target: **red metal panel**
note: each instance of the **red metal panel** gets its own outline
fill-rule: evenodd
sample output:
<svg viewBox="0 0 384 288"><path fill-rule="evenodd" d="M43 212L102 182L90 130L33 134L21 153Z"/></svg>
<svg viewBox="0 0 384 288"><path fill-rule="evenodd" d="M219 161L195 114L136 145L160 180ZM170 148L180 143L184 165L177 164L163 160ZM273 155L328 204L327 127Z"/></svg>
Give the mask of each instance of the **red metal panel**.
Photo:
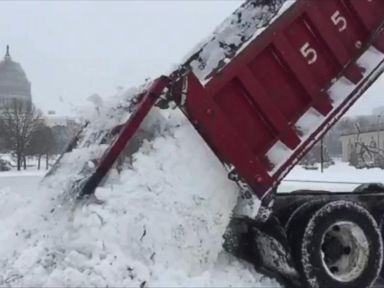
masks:
<svg viewBox="0 0 384 288"><path fill-rule="evenodd" d="M257 79L260 84L267 95L267 96L273 104L276 110L280 110L288 123L296 122L302 114L302 106L309 107L311 100L296 78L291 73L288 65L286 65L276 51L273 46L269 46L257 55L249 64L249 68ZM253 93L258 94L258 88ZM259 68L263 66L263 70Z"/></svg>
<svg viewBox="0 0 384 288"><path fill-rule="evenodd" d="M377 37L377 39L373 42L373 46L377 49L383 53L384 53L384 38L382 37Z"/></svg>
<svg viewBox="0 0 384 288"><path fill-rule="evenodd" d="M300 143L300 139L294 131L289 125L287 120L282 113L278 110L276 105L272 102L269 96L257 80L249 69L244 68L238 76L240 80L249 94L260 109L262 114L266 115L267 121L271 122L274 129L276 133L280 134L280 138L289 148L294 149Z"/></svg>
<svg viewBox="0 0 384 288"><path fill-rule="evenodd" d="M256 106L242 83L239 80L235 79L226 86L213 97L211 105L218 106L230 123L231 126L238 131L239 139L243 138L246 140L249 147L252 151L266 150L273 142L274 138L273 132L266 120L264 122L261 107Z"/></svg>
<svg viewBox="0 0 384 288"><path fill-rule="evenodd" d="M281 56L290 68L291 71L298 80L309 96L313 101L313 107L318 110L321 114L326 115L333 109L328 99L328 96L322 92L322 88L318 82L317 84L311 72L311 71L305 62L304 58L300 56L292 45L290 45L288 38L283 35L284 34L280 34L275 37L273 43ZM301 107L301 113L304 107Z"/></svg>
<svg viewBox="0 0 384 288"><path fill-rule="evenodd" d="M343 42L345 46L352 54L355 57L360 53L362 48L362 44L366 42L370 36L369 30L368 32L362 23L358 19L355 14L352 10L348 8L343 1L312 1L310 5L316 5L316 8L330 21L322 21L329 23L335 27L334 31L337 32L337 37Z"/></svg>
<svg viewBox="0 0 384 288"><path fill-rule="evenodd" d="M239 127L234 122L239 119L244 122L248 120L249 114L249 106L243 103L244 99L240 96L238 101L233 101L239 106L232 106L233 110L227 105L226 100L230 104L234 102L226 99L227 97L236 96L238 94L231 94L231 90L236 84L230 82L224 90L226 94L220 96L221 103L215 103L213 98L208 97L204 88L193 74L188 74L188 95L184 108L186 113L193 124L219 158L225 163L234 165L237 169L239 173L247 182L252 187L260 187L254 190L261 198L265 190L272 186L272 180L265 168L265 164L255 154L256 151L252 149L250 141L245 141L243 132L245 127ZM232 113L237 110L240 107L242 115L236 115ZM265 136L259 140L268 139L268 135ZM259 131L266 131L264 128ZM257 117L257 114L252 117ZM230 109L230 113L227 109ZM243 118L244 115L248 115ZM260 124L260 122L254 122Z"/></svg>
<svg viewBox="0 0 384 288"><path fill-rule="evenodd" d="M339 38L339 34L348 28L348 21L338 9L331 15L323 14L319 8L319 2L324 7L330 3L337 3L332 1L315 2L311 1L307 6L306 10L309 18L313 24L314 33L316 33L317 38L322 39L326 44L329 50L331 50L333 55L341 68L349 63L358 53L352 53L345 47L346 43ZM357 84L363 77L362 73L356 65L352 65L345 74L348 79ZM329 21L324 21L324 16L329 17Z"/></svg>
<svg viewBox="0 0 384 288"><path fill-rule="evenodd" d="M221 160L227 164L231 164L260 197L272 189L298 160L313 144L313 140L326 130L362 93L370 84L356 65L356 61L371 44L381 47L379 33L384 21L384 0L298 0L295 4L220 71L220 75L211 79L204 87L192 73L188 75L188 88L186 102L183 109L197 129ZM360 86L361 90L357 89L336 107L326 92L334 82L343 76ZM317 127L313 127L315 132L305 139L300 139L296 130L296 122L313 107L323 115L325 120ZM277 167L273 167L268 159L271 150L277 147L291 151L290 157Z"/></svg>
<svg viewBox="0 0 384 288"><path fill-rule="evenodd" d="M306 14L301 15L303 16L297 18L293 23L284 29L285 41L291 45L295 55L301 56L299 60L295 60L306 65L307 70L319 87L323 87L328 84L331 80L337 76L339 67L333 56L330 52L323 40L314 34L312 21L308 18Z"/></svg>
<svg viewBox="0 0 384 288"><path fill-rule="evenodd" d="M382 14L383 12L381 4L379 4L379 1L369 0L348 0L344 2L346 6L351 8L355 13L355 15L361 22L365 27L367 31L372 31L376 29L380 25L382 21Z"/></svg>
<svg viewBox="0 0 384 288"><path fill-rule="evenodd" d="M361 37L364 43L366 39L372 36L372 31L377 28L380 24L382 20L382 16L384 12L384 1L380 0L365 0L357 1L343 0L339 0L347 9L352 16L348 21L351 28L359 26L359 30L367 37ZM373 45L379 50L384 53L384 37L378 37L373 41Z"/></svg>

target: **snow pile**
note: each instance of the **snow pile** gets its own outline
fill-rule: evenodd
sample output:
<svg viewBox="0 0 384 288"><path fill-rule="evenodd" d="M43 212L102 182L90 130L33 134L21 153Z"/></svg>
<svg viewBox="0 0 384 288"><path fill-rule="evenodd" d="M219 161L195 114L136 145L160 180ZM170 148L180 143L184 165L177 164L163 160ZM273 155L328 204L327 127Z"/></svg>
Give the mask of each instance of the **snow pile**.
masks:
<svg viewBox="0 0 384 288"><path fill-rule="evenodd" d="M254 272L252 266L233 258L222 251L222 237L237 199L237 187L227 179L225 170L188 122L173 112L166 115L168 123L172 123L162 135L145 144L133 157L131 167L119 175L113 174L105 185L96 191L97 197L106 202L100 206L95 204L72 206L68 203L58 207L59 192L41 188L37 191L28 191L28 197L18 197L18 191L1 190L2 207L8 207L6 213L1 213L2 232L0 236L0 286L133 286L137 287L182 286L218 286L276 287L276 283Z"/></svg>

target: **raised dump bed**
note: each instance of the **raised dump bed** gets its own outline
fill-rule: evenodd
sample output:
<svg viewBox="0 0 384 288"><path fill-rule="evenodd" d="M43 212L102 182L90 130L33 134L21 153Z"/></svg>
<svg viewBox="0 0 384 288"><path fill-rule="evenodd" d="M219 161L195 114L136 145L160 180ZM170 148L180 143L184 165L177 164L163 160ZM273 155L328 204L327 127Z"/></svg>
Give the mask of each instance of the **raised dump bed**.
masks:
<svg viewBox="0 0 384 288"><path fill-rule="evenodd" d="M293 4L265 30L239 48L230 59L223 59L228 63L210 73L198 69L197 60L191 60L192 71L188 74L185 89L186 97L182 107L188 117L221 160L233 168L260 198L271 192L301 157L341 116L364 92L377 77L381 74L384 48L383 28L384 14L384 1L380 0L298 0Z"/></svg>

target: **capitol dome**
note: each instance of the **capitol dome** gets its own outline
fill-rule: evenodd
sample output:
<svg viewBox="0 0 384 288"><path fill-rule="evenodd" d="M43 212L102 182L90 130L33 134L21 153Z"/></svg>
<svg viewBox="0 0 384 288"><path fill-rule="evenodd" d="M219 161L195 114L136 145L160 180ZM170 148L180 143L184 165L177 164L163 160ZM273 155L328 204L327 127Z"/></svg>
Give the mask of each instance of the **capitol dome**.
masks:
<svg viewBox="0 0 384 288"><path fill-rule="evenodd" d="M14 99L18 99L26 102L31 104L31 83L29 82L23 69L19 63L13 61L10 55L9 46L7 46L6 54L5 55L4 60L0 62L0 106L3 106L10 102Z"/></svg>

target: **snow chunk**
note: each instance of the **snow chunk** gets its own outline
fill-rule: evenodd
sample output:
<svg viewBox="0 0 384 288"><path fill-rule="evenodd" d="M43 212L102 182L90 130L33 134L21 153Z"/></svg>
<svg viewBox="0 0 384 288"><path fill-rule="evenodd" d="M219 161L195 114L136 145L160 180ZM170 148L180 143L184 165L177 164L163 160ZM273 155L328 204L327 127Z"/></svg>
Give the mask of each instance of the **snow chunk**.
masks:
<svg viewBox="0 0 384 288"><path fill-rule="evenodd" d="M273 166L273 169L269 172L271 175L277 171L280 167L283 164L288 160L292 152L285 144L280 141L277 141L271 148L267 153L266 155Z"/></svg>
<svg viewBox="0 0 384 288"><path fill-rule="evenodd" d="M357 64L361 67L365 69L364 75L367 75L373 71L380 62L384 60L384 54L382 53L372 46L368 49L368 50L364 52L362 56L357 60Z"/></svg>
<svg viewBox="0 0 384 288"><path fill-rule="evenodd" d="M300 137L303 141L305 139L313 133L321 124L324 121L325 117L318 112L318 111L313 108L311 108L297 121L295 126L298 131L300 131Z"/></svg>
<svg viewBox="0 0 384 288"><path fill-rule="evenodd" d="M354 84L345 77L343 76L334 83L333 84L328 91L328 93L334 105L332 106L337 106L341 104L352 92L355 86Z"/></svg>

